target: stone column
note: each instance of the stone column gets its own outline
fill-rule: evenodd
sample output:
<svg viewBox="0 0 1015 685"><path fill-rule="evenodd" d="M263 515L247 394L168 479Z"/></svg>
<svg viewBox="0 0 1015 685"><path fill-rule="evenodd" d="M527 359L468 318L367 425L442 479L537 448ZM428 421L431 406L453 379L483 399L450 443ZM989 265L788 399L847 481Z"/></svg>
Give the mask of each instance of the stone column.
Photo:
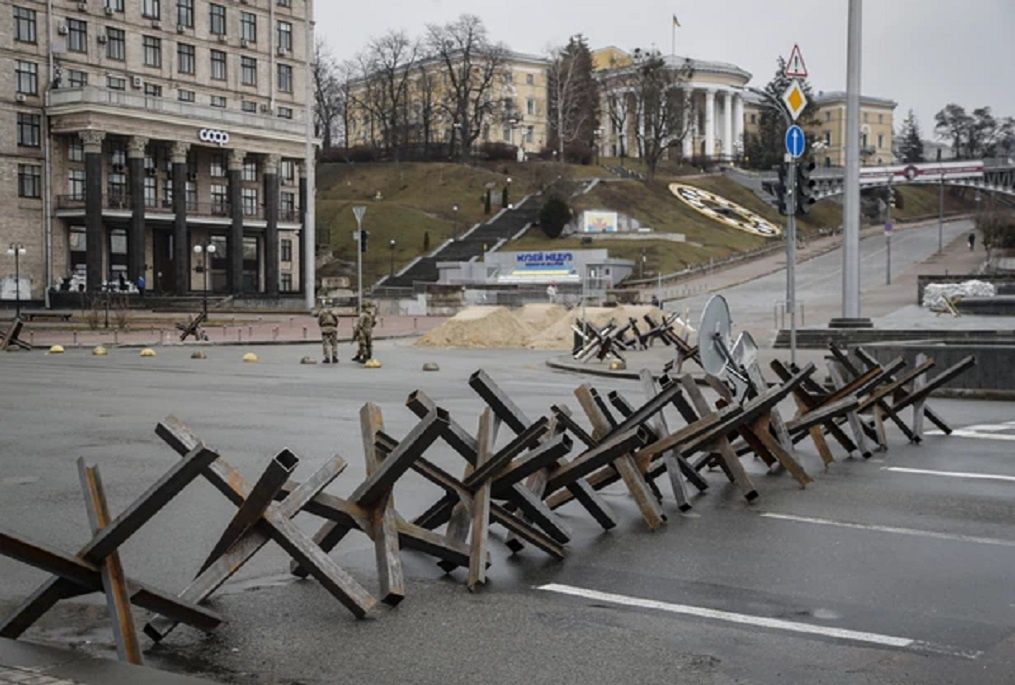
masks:
<svg viewBox="0 0 1015 685"><path fill-rule="evenodd" d="M697 117L693 99L694 93L693 88L685 88L685 119L689 119L690 123L686 128L685 136L682 142L682 156L684 161L688 161L694 158L694 132L696 128L696 121Z"/></svg>
<svg viewBox="0 0 1015 685"><path fill-rule="evenodd" d="M174 263L174 277L176 294L183 295L190 291L190 249L187 225L186 191L187 173L187 157L190 147L189 143L177 141L173 143L171 150L172 204L174 215L173 243Z"/></svg>
<svg viewBox="0 0 1015 685"><path fill-rule="evenodd" d="M727 160L731 159L733 155L733 132L732 93L729 91L723 91L723 132L722 151L723 157Z"/></svg>
<svg viewBox="0 0 1015 685"><path fill-rule="evenodd" d="M305 280L307 251L303 242L307 239L307 213L306 215L308 185L306 169L306 163L301 161L297 166L299 175L298 201L299 205L298 214L301 227L300 238L299 263L300 279L301 285L299 290L306 295L306 278Z"/></svg>
<svg viewBox="0 0 1015 685"><path fill-rule="evenodd" d="M705 154L706 158L710 158L714 157L715 152L715 97L716 91L712 89L705 90Z"/></svg>
<svg viewBox="0 0 1015 685"><path fill-rule="evenodd" d="M132 210L130 228L128 234L128 276L132 283L137 283L137 279L145 273L145 221L144 182L145 178L144 161L146 147L149 141L147 137L133 137L128 142L127 151L130 191L130 200Z"/></svg>
<svg viewBox="0 0 1015 685"><path fill-rule="evenodd" d="M94 292L100 291L103 281L103 254L104 236L102 212L103 167L102 162L102 143L106 134L99 131L88 130L80 132L84 152L85 166L85 205L87 290Z"/></svg>
<svg viewBox="0 0 1015 685"><path fill-rule="evenodd" d="M733 114L734 120L733 124L734 128L734 139L736 144L739 148L741 155L743 154L744 138L744 103L742 95L736 93L733 100L734 106Z"/></svg>
<svg viewBox="0 0 1015 685"><path fill-rule="evenodd" d="M278 230L279 196L279 171L280 159L279 155L268 155L265 159L263 170L264 181L266 230L265 234L265 294L269 297L279 297L279 237Z"/></svg>
<svg viewBox="0 0 1015 685"><path fill-rule="evenodd" d="M241 187L242 181L242 170L245 157L245 152L238 150L229 150L228 162L229 198L232 220L227 244L229 289L232 294L241 294L243 290L243 246L244 222Z"/></svg>

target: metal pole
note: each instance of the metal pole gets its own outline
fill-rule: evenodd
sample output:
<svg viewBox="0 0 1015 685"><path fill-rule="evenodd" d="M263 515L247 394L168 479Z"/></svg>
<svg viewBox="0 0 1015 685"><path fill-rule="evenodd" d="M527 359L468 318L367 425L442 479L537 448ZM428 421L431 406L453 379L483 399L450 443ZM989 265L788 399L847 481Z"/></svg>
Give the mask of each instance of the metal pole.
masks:
<svg viewBox="0 0 1015 685"><path fill-rule="evenodd" d="M16 246L14 249L16 278L16 318L20 319L20 246Z"/></svg>
<svg viewBox="0 0 1015 685"><path fill-rule="evenodd" d="M860 163L860 120L862 0L848 0L847 76L847 92L843 213L843 284L842 317L855 319L860 318L860 266L859 253L860 197L859 177Z"/></svg>
<svg viewBox="0 0 1015 685"><path fill-rule="evenodd" d="M886 285L891 285L891 232L886 233Z"/></svg>
<svg viewBox="0 0 1015 685"><path fill-rule="evenodd" d="M357 254L357 315L362 312L363 291L362 284L362 241L363 239L361 219L357 215L357 232L356 236Z"/></svg>
<svg viewBox="0 0 1015 685"><path fill-rule="evenodd" d="M797 207L796 190L796 171L797 163L795 158L790 158L787 167L787 182L786 203L788 211L786 236L787 266L787 307L789 311L790 327L790 341L791 363L796 364L797 335L796 324L795 270L796 250L796 222L795 215Z"/></svg>
<svg viewBox="0 0 1015 685"><path fill-rule="evenodd" d="M943 168L940 175L939 192L939 210L938 233L938 255L943 251L943 227L944 205L944 187Z"/></svg>
<svg viewBox="0 0 1015 685"><path fill-rule="evenodd" d="M204 250L203 269L203 280L204 284L203 291L203 300L202 305L205 324L207 324L208 284L208 262L207 245Z"/></svg>

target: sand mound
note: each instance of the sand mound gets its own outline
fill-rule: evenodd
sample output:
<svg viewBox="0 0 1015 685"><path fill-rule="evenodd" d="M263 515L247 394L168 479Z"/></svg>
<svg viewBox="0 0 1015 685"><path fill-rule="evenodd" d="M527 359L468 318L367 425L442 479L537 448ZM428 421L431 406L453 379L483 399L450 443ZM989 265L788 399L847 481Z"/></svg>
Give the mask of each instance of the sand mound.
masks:
<svg viewBox="0 0 1015 685"><path fill-rule="evenodd" d="M552 325L556 322L568 312L567 308L558 304L542 303L544 304L526 304L519 309L514 311L515 315L521 320L534 328L537 333Z"/></svg>
<svg viewBox="0 0 1015 685"><path fill-rule="evenodd" d="M439 327L427 333L416 342L416 346L437 347L492 348L523 348L536 331L531 326L505 307L497 306L476 306L464 309Z"/></svg>
<svg viewBox="0 0 1015 685"><path fill-rule="evenodd" d="M659 308L649 305L625 305L616 307L586 307L586 318L596 325L601 327L613 320L623 325L631 318L635 318L642 332L647 331L648 325L642 317L647 314L660 323L665 315ZM581 315L581 309L576 307L542 330L538 330L525 346L531 349L570 350L573 343L573 331L571 327ZM678 334L683 334L683 322L678 319L672 326Z"/></svg>

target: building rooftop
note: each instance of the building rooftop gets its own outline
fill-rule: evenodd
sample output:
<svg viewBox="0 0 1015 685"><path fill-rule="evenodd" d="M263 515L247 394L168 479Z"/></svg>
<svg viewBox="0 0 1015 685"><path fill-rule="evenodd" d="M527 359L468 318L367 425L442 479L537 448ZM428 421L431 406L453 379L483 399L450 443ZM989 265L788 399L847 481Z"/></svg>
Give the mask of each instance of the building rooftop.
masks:
<svg viewBox="0 0 1015 685"><path fill-rule="evenodd" d="M845 91L819 91L814 97L815 103L819 105L829 104L839 102L845 102L847 95ZM891 99L865 95L861 95L861 104L866 105L887 107L894 109L898 103Z"/></svg>

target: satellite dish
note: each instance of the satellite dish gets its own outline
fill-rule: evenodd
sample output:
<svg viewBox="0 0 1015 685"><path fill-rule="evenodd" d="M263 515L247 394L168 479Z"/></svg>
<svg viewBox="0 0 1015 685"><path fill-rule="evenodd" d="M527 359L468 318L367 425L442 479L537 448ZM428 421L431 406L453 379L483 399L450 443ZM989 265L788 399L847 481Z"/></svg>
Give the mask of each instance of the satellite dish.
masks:
<svg viewBox="0 0 1015 685"><path fill-rule="evenodd" d="M758 348L750 332L744 331L738 337L732 349L732 355L733 359L739 367L744 369L753 365L757 362L757 358Z"/></svg>
<svg viewBox="0 0 1015 685"><path fill-rule="evenodd" d="M722 295L714 295L707 303L702 313L698 330L698 346L702 365L707 374L714 376L721 376L730 360L730 350L732 345L731 332L731 318L727 301Z"/></svg>

